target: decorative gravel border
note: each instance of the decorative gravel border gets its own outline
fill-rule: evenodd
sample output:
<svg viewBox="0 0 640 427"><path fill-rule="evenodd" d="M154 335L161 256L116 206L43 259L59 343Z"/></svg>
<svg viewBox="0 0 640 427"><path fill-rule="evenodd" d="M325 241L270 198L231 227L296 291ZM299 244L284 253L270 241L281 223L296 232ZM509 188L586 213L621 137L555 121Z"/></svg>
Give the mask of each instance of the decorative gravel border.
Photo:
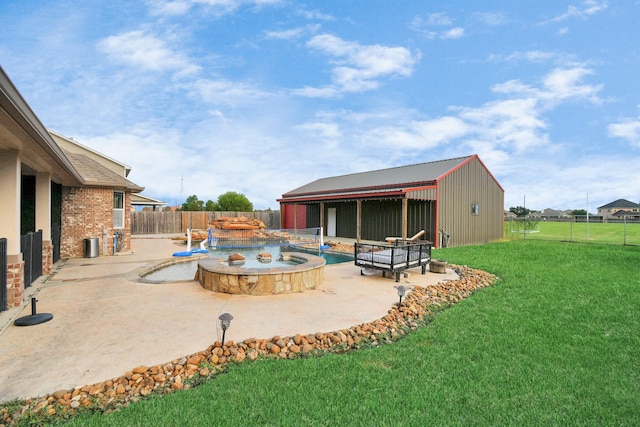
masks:
<svg viewBox="0 0 640 427"><path fill-rule="evenodd" d="M120 409L149 395L161 395L193 387L224 372L229 364L269 357L287 359L316 356L328 352L340 353L361 348L391 343L424 325L434 313L469 296L476 290L493 285L497 280L496 276L483 271L450 264L448 268L455 269L459 275L458 280L445 280L429 287L413 286L400 305L394 304L385 316L375 321L336 331L289 337L275 336L269 339L248 339L238 343L229 341L223 346L220 342L216 342L205 350L161 365L149 366L139 366L121 376L102 382L68 390L61 390L40 397L8 402L0 406L0 425L12 425L26 419L50 420L54 418L69 418L78 412L88 410L106 412Z"/></svg>

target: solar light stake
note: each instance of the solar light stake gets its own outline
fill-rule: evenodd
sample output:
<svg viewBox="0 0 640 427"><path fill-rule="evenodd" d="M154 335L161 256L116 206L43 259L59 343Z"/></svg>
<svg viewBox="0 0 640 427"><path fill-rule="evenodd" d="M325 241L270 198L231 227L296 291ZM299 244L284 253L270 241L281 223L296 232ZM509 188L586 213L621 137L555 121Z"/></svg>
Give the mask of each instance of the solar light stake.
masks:
<svg viewBox="0 0 640 427"><path fill-rule="evenodd" d="M220 326L223 332L222 337L222 345L224 346L226 330L229 328L231 321L234 317L230 314L228 313L224 313L219 316L220 324Z"/></svg>
<svg viewBox="0 0 640 427"><path fill-rule="evenodd" d="M402 285L394 287L397 289L399 298L399 304L398 306L400 307L402 302L402 298L405 296L406 292L409 288L406 287Z"/></svg>

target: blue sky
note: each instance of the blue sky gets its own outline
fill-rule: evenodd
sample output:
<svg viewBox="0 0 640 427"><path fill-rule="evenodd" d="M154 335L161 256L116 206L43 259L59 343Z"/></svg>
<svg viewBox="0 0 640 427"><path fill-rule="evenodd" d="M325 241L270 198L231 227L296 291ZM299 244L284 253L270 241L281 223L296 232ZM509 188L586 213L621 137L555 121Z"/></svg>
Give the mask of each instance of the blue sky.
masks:
<svg viewBox="0 0 640 427"><path fill-rule="evenodd" d="M257 209L278 208L277 198L294 188L324 177L477 154L505 189L505 208L524 204L531 209L595 209L618 198L640 202L640 47L636 20L640 7L636 0L517 1L369 1L217 0L134 1L6 0L0 3L0 63L45 126L133 167L129 179L146 188L143 194L177 204L193 194L206 201L230 190L245 194Z"/></svg>

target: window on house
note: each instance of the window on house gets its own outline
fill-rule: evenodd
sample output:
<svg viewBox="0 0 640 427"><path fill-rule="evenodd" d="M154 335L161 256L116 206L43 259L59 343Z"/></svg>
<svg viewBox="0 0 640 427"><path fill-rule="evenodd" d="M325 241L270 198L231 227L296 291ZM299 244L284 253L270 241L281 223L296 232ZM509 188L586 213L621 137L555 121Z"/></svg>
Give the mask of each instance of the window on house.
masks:
<svg viewBox="0 0 640 427"><path fill-rule="evenodd" d="M113 223L114 228L124 228L124 193L115 191L114 194L114 225Z"/></svg>
<svg viewBox="0 0 640 427"><path fill-rule="evenodd" d="M477 204L472 204L471 207L471 211L472 215L479 215L479 205Z"/></svg>

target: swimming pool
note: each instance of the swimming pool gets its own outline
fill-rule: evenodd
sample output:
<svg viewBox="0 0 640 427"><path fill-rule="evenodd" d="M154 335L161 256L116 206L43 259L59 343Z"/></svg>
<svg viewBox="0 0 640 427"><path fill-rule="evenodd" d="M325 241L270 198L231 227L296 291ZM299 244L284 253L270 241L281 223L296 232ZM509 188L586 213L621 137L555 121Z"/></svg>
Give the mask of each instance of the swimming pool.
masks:
<svg viewBox="0 0 640 427"><path fill-rule="evenodd" d="M273 246L251 247L245 247L210 249L209 253L209 257L226 259L230 254L239 253L245 257L247 261L251 259L256 259L257 255L262 252L269 252L274 260L278 259L285 252L301 252L306 253L324 258L327 265L345 262L353 262L353 255L336 252L306 248L302 246L295 246Z"/></svg>
<svg viewBox="0 0 640 427"><path fill-rule="evenodd" d="M337 252L312 250L303 248L296 246L264 246L262 247L224 248L210 249L208 255L204 258L214 258L226 260L231 254L240 253L246 258L245 267L256 268L270 268L275 265L275 261L279 259L283 253L295 251L307 253L321 257L325 259L327 265L348 262L353 262L353 256ZM200 258L175 259L170 262L161 264L152 269L142 273L141 278L144 282L156 283L180 281L193 281L198 270L198 262ZM266 263L260 263L256 260L257 255L262 252L269 252L272 256L274 264Z"/></svg>

